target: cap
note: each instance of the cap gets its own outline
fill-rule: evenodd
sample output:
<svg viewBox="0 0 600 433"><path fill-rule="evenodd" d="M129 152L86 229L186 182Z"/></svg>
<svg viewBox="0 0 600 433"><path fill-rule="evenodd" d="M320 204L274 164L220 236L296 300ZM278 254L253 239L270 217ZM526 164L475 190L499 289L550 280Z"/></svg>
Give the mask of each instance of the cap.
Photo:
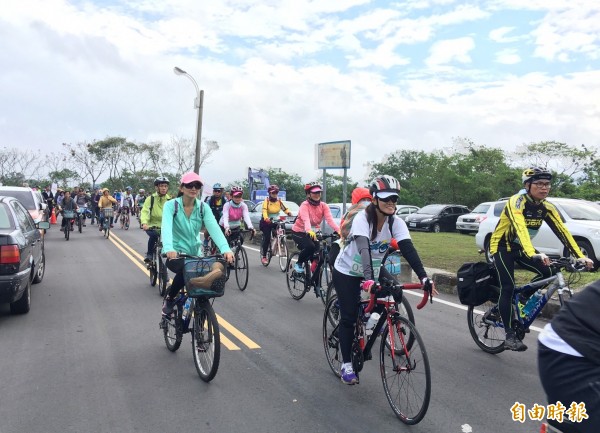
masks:
<svg viewBox="0 0 600 433"><path fill-rule="evenodd" d="M386 198L392 196L398 196L398 193L396 192L376 192L376 197L381 198Z"/></svg>
<svg viewBox="0 0 600 433"><path fill-rule="evenodd" d="M203 185L203 182L198 174L194 172L189 172L182 175L180 183L185 184L195 182L199 182Z"/></svg>
<svg viewBox="0 0 600 433"><path fill-rule="evenodd" d="M322 192L322 188L319 186L315 186L311 188L310 187L309 192L313 193L311 192Z"/></svg>

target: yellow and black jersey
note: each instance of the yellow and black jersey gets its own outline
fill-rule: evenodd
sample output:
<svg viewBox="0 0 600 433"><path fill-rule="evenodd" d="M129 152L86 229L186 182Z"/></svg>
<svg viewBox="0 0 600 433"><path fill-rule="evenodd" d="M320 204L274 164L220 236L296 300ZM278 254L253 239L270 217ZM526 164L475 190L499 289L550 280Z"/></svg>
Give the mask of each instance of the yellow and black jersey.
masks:
<svg viewBox="0 0 600 433"><path fill-rule="evenodd" d="M494 254L501 249L509 251L521 248L527 257L532 257L536 252L530 240L536 235L542 224L545 221L558 238L576 258L584 257L562 220L559 213L554 205L545 200L535 203L527 193L521 193L513 196L509 199L501 215L490 240L490 253Z"/></svg>

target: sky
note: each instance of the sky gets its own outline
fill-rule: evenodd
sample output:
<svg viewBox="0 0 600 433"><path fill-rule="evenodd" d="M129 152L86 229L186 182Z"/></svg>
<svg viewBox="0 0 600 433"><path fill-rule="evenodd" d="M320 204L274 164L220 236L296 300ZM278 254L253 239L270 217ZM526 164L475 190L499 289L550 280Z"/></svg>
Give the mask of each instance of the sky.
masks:
<svg viewBox="0 0 600 433"><path fill-rule="evenodd" d="M229 182L246 177L248 168L279 168L309 181L321 175L315 164L315 143L351 140L351 178L363 184L368 174L368 161L380 162L394 150L438 150L450 147L456 138L468 138L477 144L511 150L528 143L553 140L575 145L597 146L600 128L600 5L594 0L500 0L478 1L428 0L399 1L359 0L145 0L135 1L3 0L0 28L0 146L45 152L61 152L63 143L89 142L117 135L136 142L170 141L174 137L194 138L196 129L195 88L190 80L173 72L175 66L187 71L204 91L202 141L216 141L221 148L200 171L205 182Z"/></svg>

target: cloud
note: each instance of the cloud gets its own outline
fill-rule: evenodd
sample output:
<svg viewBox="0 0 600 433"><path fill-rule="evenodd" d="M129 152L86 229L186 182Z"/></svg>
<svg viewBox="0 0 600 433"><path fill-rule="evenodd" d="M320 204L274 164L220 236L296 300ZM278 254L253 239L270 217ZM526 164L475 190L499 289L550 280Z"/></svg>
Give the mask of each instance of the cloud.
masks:
<svg viewBox="0 0 600 433"><path fill-rule="evenodd" d="M452 39L439 41L433 44L429 50L430 54L425 62L429 67L442 65L454 62L465 63L470 63L472 60L468 53L475 48L475 43L472 37L461 37L463 38Z"/></svg>
<svg viewBox="0 0 600 433"><path fill-rule="evenodd" d="M496 53L496 62L509 65L520 63L522 59L519 55L517 49L505 49Z"/></svg>

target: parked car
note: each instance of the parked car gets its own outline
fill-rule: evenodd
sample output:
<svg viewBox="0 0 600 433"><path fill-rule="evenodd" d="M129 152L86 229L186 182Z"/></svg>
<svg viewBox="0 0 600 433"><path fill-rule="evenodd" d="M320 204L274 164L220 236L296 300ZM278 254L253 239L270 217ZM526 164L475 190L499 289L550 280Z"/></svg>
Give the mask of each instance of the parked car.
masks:
<svg viewBox="0 0 600 433"><path fill-rule="evenodd" d="M30 310L31 300L31 284L41 282L44 276L45 264L44 239L39 231L49 228L49 223L45 221L35 223L30 214L20 201L12 197L0 196L0 303L10 303L10 309L13 314L24 314Z"/></svg>
<svg viewBox="0 0 600 433"><path fill-rule="evenodd" d="M36 224L37 223L43 221L47 221L47 216L45 211L47 207L47 205L39 191L35 191L28 187L4 186L0 186L0 196L6 196L13 197L19 200L28 211Z"/></svg>
<svg viewBox="0 0 600 433"><path fill-rule="evenodd" d="M343 203L330 203L328 205L333 219L339 228L341 221L344 214L343 209ZM327 223L325 220L322 227L322 232L325 234L332 234L333 230ZM346 213L352 205L351 203L346 203L346 209L345 207Z"/></svg>
<svg viewBox="0 0 600 433"><path fill-rule="evenodd" d="M459 216L456 223L456 228L461 234L478 233L480 223L487 218L487 212L490 207L494 202L484 202L475 207L470 213Z"/></svg>
<svg viewBox="0 0 600 433"><path fill-rule="evenodd" d="M456 222L459 216L471 212L466 206L451 204L432 204L423 207L414 213L406 217L406 224L410 230L422 230L435 232L446 231L455 231L456 227Z"/></svg>
<svg viewBox="0 0 600 433"><path fill-rule="evenodd" d="M600 206L592 202L577 199L559 198L548 198L549 203L554 204L561 216L563 221L584 254L595 262L595 267L598 267L600 256ZM507 201L497 201L492 204L487 212L486 219L481 222L477 233L475 237L476 245L486 253L486 260L490 261L489 250L489 244L491 235L495 228ZM538 251L553 257L565 256L569 253L544 221L536 236L532 240L533 247Z"/></svg>
<svg viewBox="0 0 600 433"><path fill-rule="evenodd" d="M408 205L396 205L396 215L401 219L405 221L408 216L416 212L420 209L418 206Z"/></svg>
<svg viewBox="0 0 600 433"><path fill-rule="evenodd" d="M299 207L296 203L289 201L282 200L282 203L290 210L292 215L288 217L285 212L281 211L279 216L280 220L285 221L285 227L286 231L290 231L296 217L298 213ZM249 212L250 218L254 227L259 231L259 223L262 218L262 202L255 205L251 210L249 207Z"/></svg>

